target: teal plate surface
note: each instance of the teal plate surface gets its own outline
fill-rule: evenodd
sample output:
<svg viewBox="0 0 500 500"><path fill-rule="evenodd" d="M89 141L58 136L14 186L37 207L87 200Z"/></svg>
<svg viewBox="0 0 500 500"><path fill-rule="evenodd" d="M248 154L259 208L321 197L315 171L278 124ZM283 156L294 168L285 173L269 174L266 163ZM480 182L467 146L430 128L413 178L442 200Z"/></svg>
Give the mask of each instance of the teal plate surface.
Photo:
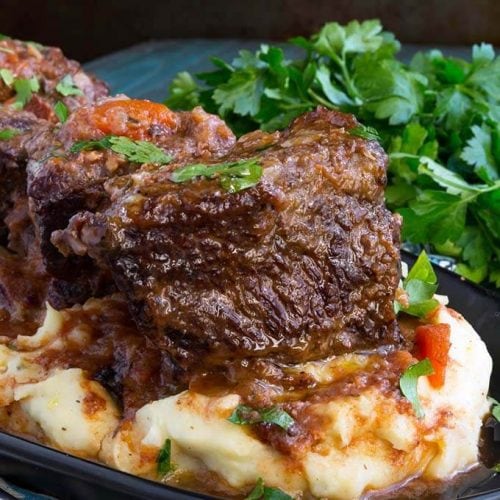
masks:
<svg viewBox="0 0 500 500"><path fill-rule="evenodd" d="M209 69L211 65L209 60L210 56L217 56L226 60L231 60L241 49L254 50L263 42L257 40L223 39L177 39L175 40L151 41L108 55L86 64L85 68L107 82L110 87L112 93L124 93L131 97L152 99L159 102L166 98L168 85L178 72L187 71L195 73ZM417 50L423 50L432 48L431 46L413 45L405 45L400 54L402 60L408 61ZM470 57L470 47L441 47L444 53L460 57ZM301 49L287 48L286 52L289 57L302 53Z"/></svg>

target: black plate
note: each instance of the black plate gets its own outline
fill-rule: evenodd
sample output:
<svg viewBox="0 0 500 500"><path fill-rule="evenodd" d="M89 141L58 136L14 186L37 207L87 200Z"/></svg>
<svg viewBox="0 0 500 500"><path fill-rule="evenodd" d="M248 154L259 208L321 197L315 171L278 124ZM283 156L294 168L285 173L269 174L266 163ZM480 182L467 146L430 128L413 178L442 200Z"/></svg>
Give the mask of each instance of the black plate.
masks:
<svg viewBox="0 0 500 500"><path fill-rule="evenodd" d="M151 499L182 500L208 498L119 472L99 464L76 458L31 442L5 434L0 432L0 475L7 480L26 488L56 497L62 500L108 500L112 498L123 500ZM450 299L450 306L463 314L479 333L486 343L495 363L491 383L491 394L500 400L500 298L496 293L479 287L444 269L436 268L439 280L439 293L448 295ZM500 496L500 474L460 492L458 498L472 498L484 500L498 500ZM408 254L403 254L404 260L411 264L415 258ZM0 499L11 498L0 491Z"/></svg>

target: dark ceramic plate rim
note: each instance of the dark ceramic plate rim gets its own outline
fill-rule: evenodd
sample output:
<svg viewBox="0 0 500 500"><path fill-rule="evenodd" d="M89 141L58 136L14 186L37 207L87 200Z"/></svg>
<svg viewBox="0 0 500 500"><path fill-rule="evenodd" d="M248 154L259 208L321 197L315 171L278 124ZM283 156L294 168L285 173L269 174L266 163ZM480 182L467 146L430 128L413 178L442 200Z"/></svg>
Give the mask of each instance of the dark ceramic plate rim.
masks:
<svg viewBox="0 0 500 500"><path fill-rule="evenodd" d="M68 498L85 498L75 494L75 486L84 488L86 486L97 495L86 498L110 498L118 496L122 499L169 499L189 500L213 498L149 480L116 470L99 463L75 457L16 436L9 435L0 431L0 474L8 480L18 481L30 473L39 477L54 475L54 480L65 481L71 483L73 493L68 491ZM493 312L495 317L500 317L500 297L496 292L482 288L458 277L455 273L441 268L435 268L442 283L442 277L458 290L464 290L482 297L486 300L494 303L498 310ZM487 481L468 489L459 499L473 498L480 500L492 500L500 498L500 475L497 474ZM500 391L498 384L493 387L494 376L492 376L490 391L496 394ZM414 256L403 252L404 260L410 263L414 260ZM43 493L59 495L46 486ZM9 499L13 497L0 491L0 498ZM500 358L492 354L495 363L500 363ZM34 488L33 484L28 484L27 488ZM467 311L461 311L467 318ZM97 486L91 484L98 481Z"/></svg>

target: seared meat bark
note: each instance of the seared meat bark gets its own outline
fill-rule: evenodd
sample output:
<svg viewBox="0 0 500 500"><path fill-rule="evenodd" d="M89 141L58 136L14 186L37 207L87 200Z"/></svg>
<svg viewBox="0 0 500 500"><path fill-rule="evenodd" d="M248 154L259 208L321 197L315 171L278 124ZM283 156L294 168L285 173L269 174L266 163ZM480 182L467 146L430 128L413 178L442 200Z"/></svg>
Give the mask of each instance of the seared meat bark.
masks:
<svg viewBox="0 0 500 500"><path fill-rule="evenodd" d="M77 62L66 59L59 49L11 39L0 40L0 68L5 71L0 79L0 133L8 133L0 141L0 243L5 244L9 232L9 247L18 253L26 254L30 246L22 245L24 240L32 240L23 233L23 229L31 226L27 216L21 224L20 217L21 213L27 214L26 184L25 166L28 156L33 156L48 138L42 137L44 129L47 133L59 121L54 111L55 104L60 101L71 111L83 105L92 103L108 94L105 84L86 74ZM9 221L4 220L9 215L14 223L13 227L7 232ZM24 88L24 98L20 100L22 85L28 85L28 94ZM16 135L10 138L9 131ZM10 213L14 206L15 214Z"/></svg>
<svg viewBox="0 0 500 500"><path fill-rule="evenodd" d="M6 243L7 229L4 220L14 203L14 199L20 195L25 195L26 187L26 176L25 167L27 160L29 146L32 142L34 137L38 136L47 125L45 121L37 118L31 113L0 106L0 131L9 131L12 136L0 141L0 242Z"/></svg>
<svg viewBox="0 0 500 500"><path fill-rule="evenodd" d="M0 247L0 332L4 331L3 324L16 331L13 325L20 324L19 328L27 335L30 330L28 324L43 315L43 308L46 297L48 280L42 259L38 239L31 221L26 192L26 164L29 157L35 157L45 149L52 129L58 121L53 106L61 100L70 111L84 104L91 103L108 93L104 84L85 74L78 63L67 60L59 49L8 39L0 40L0 67L3 71L0 83L0 244L7 246L16 256ZM20 99L21 90L30 80L29 91ZM65 78L66 88L55 88Z"/></svg>
<svg viewBox="0 0 500 500"><path fill-rule="evenodd" d="M106 205L108 197L103 185L109 178L129 179L128 175L138 170L157 170L159 166L145 165L129 161L126 157L109 149L87 150L71 153L71 147L78 141L98 140L108 136L127 136L132 139L151 142L167 154L181 161L210 161L222 156L234 145L235 137L220 118L206 113L199 107L190 112L174 113L165 106L147 101L130 100L122 97L105 101L96 106L79 108L54 135L44 152L30 162L28 170L28 190L31 206L41 243L41 249L49 273L57 279L51 288L50 300L54 307L61 308L83 301L108 282L108 269L96 270L90 257L73 255L66 259L49 241L53 232L66 227L70 218L81 211L95 211Z"/></svg>
<svg viewBox="0 0 500 500"><path fill-rule="evenodd" d="M299 362L344 352L400 343L400 339L392 303L400 276L399 243L400 220L384 207L383 192L386 180L386 156L378 144L352 135L348 131L358 124L352 116L322 109L301 116L284 133L255 132L241 138L228 155L210 164L253 158L264 168L259 184L234 194L222 189L218 179L199 179L178 185L171 181L172 171L194 161L181 159L165 168L145 168L109 180L105 185L109 201L99 211L76 213L67 229L53 233L52 242L65 254L89 255L111 273L119 289L127 294L135 321L183 366L212 366L252 357L265 357L285 362Z"/></svg>

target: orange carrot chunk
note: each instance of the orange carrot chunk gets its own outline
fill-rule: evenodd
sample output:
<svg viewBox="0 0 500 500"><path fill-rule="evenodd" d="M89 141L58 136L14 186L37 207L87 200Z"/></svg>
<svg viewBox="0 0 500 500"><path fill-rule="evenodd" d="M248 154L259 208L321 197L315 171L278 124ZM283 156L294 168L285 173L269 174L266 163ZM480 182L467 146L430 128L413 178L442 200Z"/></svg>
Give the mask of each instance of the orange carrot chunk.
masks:
<svg viewBox="0 0 500 500"><path fill-rule="evenodd" d="M164 131L173 130L177 125L177 119L175 113L165 106L161 104L144 100L126 99L121 100L111 100L95 107L93 114L94 122L95 126L103 132L110 135L126 136L132 139L141 140L147 140L151 134L152 127L160 128Z"/></svg>
<svg viewBox="0 0 500 500"><path fill-rule="evenodd" d="M429 358L434 368L434 373L428 376L428 380L433 387L438 388L443 386L445 379L445 374L449 356L449 350L451 345L450 340L450 324L436 324L434 325L428 325L418 326L415 331L415 340L418 351L417 358L422 359Z"/></svg>

